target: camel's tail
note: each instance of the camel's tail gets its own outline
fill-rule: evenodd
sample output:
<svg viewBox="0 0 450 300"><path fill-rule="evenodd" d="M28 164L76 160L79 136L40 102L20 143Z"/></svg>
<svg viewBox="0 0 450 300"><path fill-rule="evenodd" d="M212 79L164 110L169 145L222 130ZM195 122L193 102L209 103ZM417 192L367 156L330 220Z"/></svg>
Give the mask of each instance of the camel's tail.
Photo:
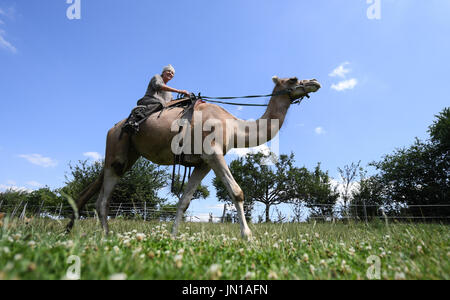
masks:
<svg viewBox="0 0 450 300"><path fill-rule="evenodd" d="M84 189L80 194L80 195L75 204L78 212L82 210L85 205L89 200L93 196L100 191L101 188L103 183L104 177L104 169L103 169L100 174L98 178ZM72 214L71 219L66 228L67 233L69 233L73 227L75 222L76 214L75 209Z"/></svg>

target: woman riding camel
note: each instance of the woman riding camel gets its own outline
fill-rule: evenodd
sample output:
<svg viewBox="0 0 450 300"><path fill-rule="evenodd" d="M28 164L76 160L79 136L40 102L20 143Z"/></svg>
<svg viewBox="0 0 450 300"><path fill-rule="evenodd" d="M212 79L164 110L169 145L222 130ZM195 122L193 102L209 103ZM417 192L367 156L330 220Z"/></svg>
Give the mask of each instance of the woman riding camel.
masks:
<svg viewBox="0 0 450 300"><path fill-rule="evenodd" d="M171 64L163 68L161 75L157 74L151 80L148 86L147 91L144 97L137 102L138 105L145 105L143 106L155 105L157 108L160 104L164 107L171 101L173 100L172 92L183 94L189 97L189 92L185 90L180 90L167 86L167 83L173 78L175 74L175 70Z"/></svg>

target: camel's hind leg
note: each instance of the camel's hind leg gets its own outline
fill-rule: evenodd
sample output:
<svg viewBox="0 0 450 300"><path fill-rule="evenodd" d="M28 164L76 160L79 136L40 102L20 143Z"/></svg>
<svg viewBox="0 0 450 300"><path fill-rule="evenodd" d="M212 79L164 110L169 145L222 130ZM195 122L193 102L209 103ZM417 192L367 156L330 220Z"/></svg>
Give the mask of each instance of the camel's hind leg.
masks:
<svg viewBox="0 0 450 300"><path fill-rule="evenodd" d="M243 205L244 201L244 195L242 190L236 182L233 177L226 163L224 156L220 154L215 154L211 155L205 155L204 159L211 167L214 171L217 177L219 177L222 182L225 186L235 205L240 224L241 230L241 235L245 240L253 235L247 224L246 218L245 217Z"/></svg>
<svg viewBox="0 0 450 300"><path fill-rule="evenodd" d="M109 230L107 219L109 211L109 204L111 196L115 186L121 178L110 168L105 169L103 184L99 197L97 201L97 208L98 216L101 222L103 228L106 234L110 233Z"/></svg>
<svg viewBox="0 0 450 300"><path fill-rule="evenodd" d="M176 236L178 232L178 228L179 224L182 220L183 215L187 209L193 196L199 185L203 179L208 173L212 169L206 164L202 164L201 166L195 167L194 171L189 179L182 197L178 204L177 212L172 231L172 235Z"/></svg>
<svg viewBox="0 0 450 300"><path fill-rule="evenodd" d="M107 234L109 232L109 228L107 219L109 212L109 206L111 197L115 187L121 178L134 164L139 157L140 156L135 149L131 146L128 134L124 134L120 139L119 137L120 131L112 129L108 134L106 152L103 183L96 205L97 211L103 228Z"/></svg>

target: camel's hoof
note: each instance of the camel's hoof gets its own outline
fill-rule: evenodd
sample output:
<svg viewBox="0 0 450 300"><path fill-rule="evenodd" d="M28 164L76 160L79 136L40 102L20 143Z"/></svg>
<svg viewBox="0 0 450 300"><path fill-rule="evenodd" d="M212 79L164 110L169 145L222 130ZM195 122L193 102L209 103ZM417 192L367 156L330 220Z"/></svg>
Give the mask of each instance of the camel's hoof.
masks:
<svg viewBox="0 0 450 300"><path fill-rule="evenodd" d="M253 236L251 230L249 229L241 233L241 235L243 239L248 241L252 240Z"/></svg>

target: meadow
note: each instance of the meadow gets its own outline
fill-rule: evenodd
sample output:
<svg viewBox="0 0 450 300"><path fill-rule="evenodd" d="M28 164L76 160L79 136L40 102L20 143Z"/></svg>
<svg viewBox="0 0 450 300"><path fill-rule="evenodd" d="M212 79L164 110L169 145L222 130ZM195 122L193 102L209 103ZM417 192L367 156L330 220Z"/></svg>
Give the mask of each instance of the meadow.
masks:
<svg viewBox="0 0 450 300"><path fill-rule="evenodd" d="M4 219L0 227L0 279L75 279L101 279L227 280L370 279L450 279L450 226L440 224L409 224L376 222L366 225L362 223L314 223L250 224L254 237L248 242L240 238L238 224L188 223L181 224L179 235L175 238L170 235L171 223L155 223L131 220L110 220L111 234L104 235L96 219L77 221L73 232L67 235L63 231L66 221L38 219L29 221Z"/></svg>

